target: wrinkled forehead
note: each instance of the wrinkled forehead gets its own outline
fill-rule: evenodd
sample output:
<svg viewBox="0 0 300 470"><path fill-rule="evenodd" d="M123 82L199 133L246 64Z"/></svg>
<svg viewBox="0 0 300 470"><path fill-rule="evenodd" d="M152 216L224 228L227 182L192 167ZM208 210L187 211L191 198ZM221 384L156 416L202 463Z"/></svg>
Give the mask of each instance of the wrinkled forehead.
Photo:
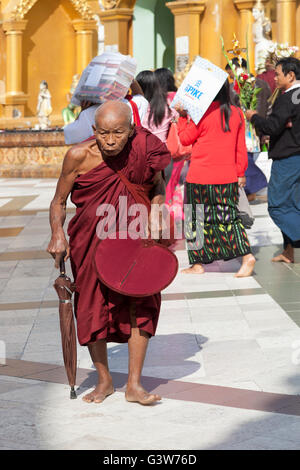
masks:
<svg viewBox="0 0 300 470"><path fill-rule="evenodd" d="M129 113L101 113L96 116L95 119L96 128L103 128L113 130L121 127L122 128L130 128L131 122L131 114L129 109Z"/></svg>

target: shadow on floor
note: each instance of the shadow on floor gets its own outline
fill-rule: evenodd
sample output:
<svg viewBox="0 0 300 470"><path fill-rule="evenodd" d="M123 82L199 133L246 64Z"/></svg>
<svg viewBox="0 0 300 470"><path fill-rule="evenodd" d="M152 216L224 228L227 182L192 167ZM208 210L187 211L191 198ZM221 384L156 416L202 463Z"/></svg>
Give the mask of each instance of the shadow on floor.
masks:
<svg viewBox="0 0 300 470"><path fill-rule="evenodd" d="M202 367L200 363L189 359L202 350L201 345L208 341L207 337L185 333L180 334L166 335L159 335L155 336L150 340L144 367L144 374L142 378L142 384L150 393L159 386L174 380L183 378L196 372ZM128 348L127 344L119 344L108 349L109 365L115 388L120 391L126 386L127 380ZM98 375L96 370L90 370L82 381L78 380L79 386L78 395L84 393L84 389L94 387L98 382ZM147 369L149 374L166 376L169 378L159 378L151 376L147 376ZM115 372L112 370L121 368L127 372Z"/></svg>

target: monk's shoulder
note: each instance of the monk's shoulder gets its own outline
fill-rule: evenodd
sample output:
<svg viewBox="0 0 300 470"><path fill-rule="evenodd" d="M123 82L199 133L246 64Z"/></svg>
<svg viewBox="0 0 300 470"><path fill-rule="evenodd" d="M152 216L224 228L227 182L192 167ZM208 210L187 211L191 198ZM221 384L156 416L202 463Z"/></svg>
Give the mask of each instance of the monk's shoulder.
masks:
<svg viewBox="0 0 300 470"><path fill-rule="evenodd" d="M139 128L139 130L141 142L144 142L145 147L144 149L146 157L151 159L153 155L160 155L169 154L169 151L167 147L166 143L162 142L160 138L155 135L151 132L144 128Z"/></svg>
<svg viewBox="0 0 300 470"><path fill-rule="evenodd" d="M89 147L90 149L91 142L84 142L73 146L68 150L65 156L65 164L66 164L71 167L77 167L84 162L89 152Z"/></svg>
<svg viewBox="0 0 300 470"><path fill-rule="evenodd" d="M142 143L146 146L146 150L150 149L154 147L159 147L163 146L163 144L161 140L155 135L147 129L143 127L137 127L136 130L134 137L134 142L136 146L140 146Z"/></svg>
<svg viewBox="0 0 300 470"><path fill-rule="evenodd" d="M133 140L137 140L142 138L146 138L145 137L153 134L147 129L143 127L139 127L139 126L135 128L134 137L133 135Z"/></svg>

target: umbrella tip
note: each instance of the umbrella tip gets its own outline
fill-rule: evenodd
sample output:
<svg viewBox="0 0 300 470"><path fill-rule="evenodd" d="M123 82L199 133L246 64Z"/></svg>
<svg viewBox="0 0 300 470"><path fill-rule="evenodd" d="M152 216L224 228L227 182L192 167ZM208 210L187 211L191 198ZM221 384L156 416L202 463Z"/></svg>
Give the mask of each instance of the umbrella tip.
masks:
<svg viewBox="0 0 300 470"><path fill-rule="evenodd" d="M75 387L71 387L70 394L70 399L76 399L77 397L76 392L74 388Z"/></svg>

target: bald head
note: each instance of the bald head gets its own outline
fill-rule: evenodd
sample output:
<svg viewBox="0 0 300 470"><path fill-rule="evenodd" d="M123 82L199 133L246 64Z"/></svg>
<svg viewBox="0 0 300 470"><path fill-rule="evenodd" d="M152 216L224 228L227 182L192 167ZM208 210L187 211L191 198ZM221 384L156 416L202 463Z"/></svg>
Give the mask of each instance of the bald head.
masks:
<svg viewBox="0 0 300 470"><path fill-rule="evenodd" d="M128 140L134 133L134 125L131 124L131 108L126 103L118 101L107 101L96 110L95 117L95 126L94 128L97 144L104 158L112 157L118 155L124 148Z"/></svg>
<svg viewBox="0 0 300 470"><path fill-rule="evenodd" d="M118 125L120 121L129 127L131 127L131 119L132 113L130 107L126 103L119 101L107 101L98 107L95 114L95 123L97 128L101 125L102 121L108 121L111 123L116 122Z"/></svg>

